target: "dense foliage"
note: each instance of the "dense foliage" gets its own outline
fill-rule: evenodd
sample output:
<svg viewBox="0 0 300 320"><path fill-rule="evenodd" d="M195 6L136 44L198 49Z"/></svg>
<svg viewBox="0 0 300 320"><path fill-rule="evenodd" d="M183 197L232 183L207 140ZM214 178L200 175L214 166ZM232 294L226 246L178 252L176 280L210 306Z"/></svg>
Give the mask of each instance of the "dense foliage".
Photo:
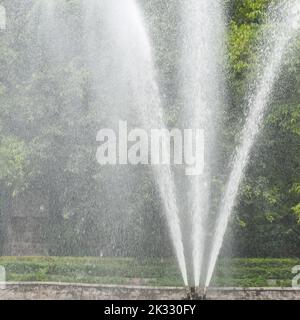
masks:
<svg viewBox="0 0 300 320"><path fill-rule="evenodd" d="M300 174L299 167L300 138L299 133L300 117L299 41L293 52L285 62L278 82L275 89L263 131L260 135L257 145L252 155L245 182L242 188L242 194L239 205L236 209L236 218L234 230L238 254L249 256L299 256L299 204L299 192L298 187ZM255 60L254 43L260 32L265 10L270 1L260 0L262 1L231 1L230 9L229 62L230 85L231 103L228 108L228 128L233 122L238 124L238 120L244 112L242 97L251 75L251 67Z"/></svg>
<svg viewBox="0 0 300 320"><path fill-rule="evenodd" d="M50 255L123 255L154 256L170 254L166 227L156 189L149 173L139 169L128 169L134 183L124 184L122 180L123 168L101 170L96 162L96 133L101 126L102 119L98 115L94 97L89 88L90 77L82 56L80 37L74 37L74 50L55 64L49 62L53 58L46 49L36 46L35 31L23 26L30 25L33 1L3 0L0 3L6 6L8 18L8 29L0 32L0 192L1 209L8 197L12 199L27 190L38 190L49 198L49 222L45 227L45 235L48 240ZM285 62L262 133L252 155L245 182L242 187L240 200L231 225L229 244L234 244L231 249L225 246L224 254L252 257L279 257L300 256L300 57L299 44L294 53ZM226 73L228 79L227 104L224 108L224 123L220 147L220 163L227 168L246 112L243 99L255 60L255 42L263 26L264 17L269 0L227 0L228 28ZM162 90L164 95L169 124L174 124L179 107L177 102L176 63L178 59L178 1L142 0L153 39ZM78 0L64 2L64 11L72 17L66 22L76 29L77 23ZM221 170L214 180L222 191L227 170ZM2 212L0 212L2 231L5 223ZM116 188L119 193L112 193Z"/></svg>

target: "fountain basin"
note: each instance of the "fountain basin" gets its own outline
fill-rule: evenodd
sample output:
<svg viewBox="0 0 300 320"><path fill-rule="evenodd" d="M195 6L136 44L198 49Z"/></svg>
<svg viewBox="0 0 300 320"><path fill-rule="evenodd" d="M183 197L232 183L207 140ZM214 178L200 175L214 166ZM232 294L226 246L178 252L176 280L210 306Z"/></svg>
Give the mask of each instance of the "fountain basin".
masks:
<svg viewBox="0 0 300 320"><path fill-rule="evenodd" d="M68 283L15 282L8 282L5 289L0 290L0 300L93 300L182 300L186 295L186 288L182 287L159 287L137 286L107 285ZM300 288L285 288L281 287L271 288L264 287L260 288L249 288L227 287L225 288L210 288L207 290L206 297L207 300L300 300Z"/></svg>

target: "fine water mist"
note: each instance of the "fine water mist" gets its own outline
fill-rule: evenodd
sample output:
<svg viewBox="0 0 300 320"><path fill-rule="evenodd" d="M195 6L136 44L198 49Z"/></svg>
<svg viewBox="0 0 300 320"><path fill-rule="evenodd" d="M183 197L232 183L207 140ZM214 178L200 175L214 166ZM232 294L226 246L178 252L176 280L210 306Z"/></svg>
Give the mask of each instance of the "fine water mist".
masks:
<svg viewBox="0 0 300 320"><path fill-rule="evenodd" d="M106 43L109 48L109 61L114 60L113 68L116 72L113 76L112 86L107 92L113 95L115 101L119 102L119 105L115 105L116 111L115 116L120 119L124 113L124 97L126 97L128 104L137 118L138 124L149 132L152 129L165 129L163 111L158 86L156 82L156 73L153 58L151 42L148 36L147 32L141 12L135 0L117 0L109 1L93 0L84 2L85 10L89 15L85 19L89 25L93 17L97 20L97 11L104 19L103 27L105 31L102 35L107 38ZM175 186L170 165L153 165L153 173L159 189L164 207L169 228L170 235L181 272L185 285L188 285L186 266L176 198ZM89 56L96 57L98 52L91 52L96 45L89 36L88 44ZM96 74L94 78L96 88L100 75ZM91 34L95 34L99 31L94 29ZM103 61L100 60L101 68L103 68ZM94 69L99 71L99 68Z"/></svg>

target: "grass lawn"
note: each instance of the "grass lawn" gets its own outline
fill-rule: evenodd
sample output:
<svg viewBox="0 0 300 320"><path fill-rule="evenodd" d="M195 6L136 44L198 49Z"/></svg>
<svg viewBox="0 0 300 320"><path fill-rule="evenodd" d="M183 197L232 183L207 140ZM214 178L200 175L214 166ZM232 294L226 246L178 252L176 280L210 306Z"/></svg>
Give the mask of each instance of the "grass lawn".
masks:
<svg viewBox="0 0 300 320"><path fill-rule="evenodd" d="M182 281L176 264L169 260L164 261L154 260L150 260L146 262L140 262L132 258L104 258L82 257L0 257L0 265L6 267L7 281L40 281L92 283L99 284L122 284L166 286L182 286ZM212 285L215 286L237 286L241 287L274 286L283 286L290 287L293 279L292 268L296 265L300 265L300 259L220 259Z"/></svg>

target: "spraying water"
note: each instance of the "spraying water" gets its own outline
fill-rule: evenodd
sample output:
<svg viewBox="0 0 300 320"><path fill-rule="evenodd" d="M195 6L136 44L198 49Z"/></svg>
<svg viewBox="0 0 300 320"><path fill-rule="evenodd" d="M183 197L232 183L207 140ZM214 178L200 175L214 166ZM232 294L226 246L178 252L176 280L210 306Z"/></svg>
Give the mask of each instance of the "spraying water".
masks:
<svg viewBox="0 0 300 320"><path fill-rule="evenodd" d="M213 151L213 134L215 130L214 125L216 108L220 102L219 94L221 86L221 78L218 66L220 63L223 50L222 45L224 20L223 17L223 5L218 1L196 0L186 1L181 4L182 8L182 35L181 37L183 42L181 74L183 78L183 88L182 92L184 105L183 111L187 127L195 129L204 129L205 135L205 173L200 176L189 177L189 207L191 218L192 237L191 241L192 253L192 260L194 279L196 287L200 285L202 266L205 248L206 228L206 215L209 210L210 196L210 174L209 170Z"/></svg>
<svg viewBox="0 0 300 320"><path fill-rule="evenodd" d="M188 219L187 242L183 243L182 230L183 223L179 217L174 179L170 165L158 165L152 167L162 200L173 245L185 285L188 285L188 274L184 249L190 248L190 255L195 288L205 279L205 286L209 285L221 247L230 216L234 206L250 153L262 124L266 109L285 54L299 26L299 1L294 0L279 8L271 9L268 24L272 25L271 31L266 32L261 47L263 59L260 65L264 65L264 70L255 84L256 89L249 94L249 113L241 138L241 144L236 153L232 170L221 205L208 267L207 278L203 279L203 267L205 260L205 244L208 232L207 215L210 209L210 162L214 156L213 150L216 112L221 100L219 94L222 83L221 72L218 65L222 64L224 20L221 1L193 0L181 3L182 13L182 55L181 66L184 125L189 128L205 130L206 172L200 177L192 176L188 178ZM84 44L82 49L92 80L91 87L96 96L98 112L105 123L111 125L115 120L128 119L150 131L155 128L165 129L163 110L156 78L152 47L141 13L135 0L86 0L82 2L84 28L82 35L70 33L60 6L62 2L51 0L38 2L34 16L39 18L38 39L50 65L55 65L61 61L66 61L73 51L79 50L80 42Z"/></svg>
<svg viewBox="0 0 300 320"><path fill-rule="evenodd" d="M105 96L109 95L120 104L115 105L117 116L124 115L124 100L129 104L133 113L137 113L137 117L143 127L149 131L155 128L165 129L163 110L161 104L159 92L155 77L155 70L153 61L151 44L145 28L141 12L134 0L108 0L106 1L96 0L84 1L85 10L87 13L87 24L90 24L93 19L97 18L96 12L100 12L104 29L103 36L108 39L105 44L107 52L107 57L101 60L101 70L97 67L97 63L93 65L93 69L102 74L108 68L105 64L106 59L109 63L109 70L114 71L111 80L111 87L106 90ZM155 179L159 188L165 211L172 241L181 272L185 285L188 284L185 258L176 198L175 186L171 170L170 165L158 165L152 167ZM88 50L93 62L98 55L97 44L93 43L93 38L97 32L94 29L94 34L89 32L88 46ZM99 75L95 74L95 82L103 85L103 81L99 83ZM97 26L96 22L91 25Z"/></svg>
<svg viewBox="0 0 300 320"><path fill-rule="evenodd" d="M300 5L298 0L294 1L289 1L283 5L270 9L267 25L271 25L271 30L268 30L264 36L260 49L263 61L260 65L264 66L263 73L256 82L256 89L249 94L248 102L249 112L241 137L241 144L237 149L232 170L221 205L215 233L214 240L209 263L205 286L208 287L210 283L219 253L222 246L223 240L229 221L230 216L235 205L238 194L239 188L244 176L244 172L249 160L249 155L256 140L258 134L263 124L264 117L270 98L274 84L278 77L283 60L299 27Z"/></svg>

